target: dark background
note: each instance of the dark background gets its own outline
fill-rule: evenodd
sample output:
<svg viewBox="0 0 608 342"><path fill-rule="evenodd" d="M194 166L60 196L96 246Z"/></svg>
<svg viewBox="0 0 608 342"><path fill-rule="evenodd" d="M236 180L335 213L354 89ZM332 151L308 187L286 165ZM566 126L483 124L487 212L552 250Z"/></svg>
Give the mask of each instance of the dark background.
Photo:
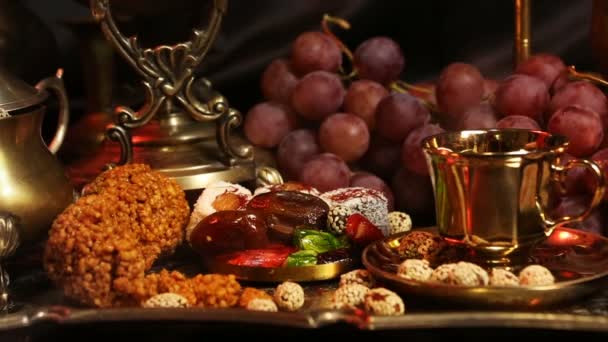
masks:
<svg viewBox="0 0 608 342"><path fill-rule="evenodd" d="M406 57L406 67L402 78L411 82L434 78L443 66L454 61L462 61L476 64L486 77L499 79L509 73L512 67L513 29L513 0L414 1L376 0L232 0L216 43L201 67L200 74L210 78L218 89L227 96L234 106L243 111L260 99L258 81L263 68L274 58L288 55L291 42L300 33L306 30L318 30L323 12L347 18L354 27L349 31L337 32L353 50L365 39L377 35L390 36L400 44ZM0 0L0 6L7 7L23 4L33 11L7 29L1 26L11 26L0 20L0 35L10 36L14 39L0 39L0 61L11 66L14 71L31 83L52 73L58 66L63 67L73 109L73 123L85 112L85 94L96 91L94 80L85 80L83 71L89 59L83 58L79 43L99 33L95 24L67 25L75 20L82 22L90 19L88 8L75 0ZM569 64L576 64L580 69L595 70L589 42L592 7L592 0L532 0L533 51L557 53ZM159 43L173 43L187 36L190 26L200 18L206 18L206 1L175 1L185 4L185 10L165 11L158 16L125 21L124 32L139 32L142 39L151 45ZM136 102L138 91L135 74L118 57L113 98L117 102ZM148 1L150 7L157 1Z"/></svg>

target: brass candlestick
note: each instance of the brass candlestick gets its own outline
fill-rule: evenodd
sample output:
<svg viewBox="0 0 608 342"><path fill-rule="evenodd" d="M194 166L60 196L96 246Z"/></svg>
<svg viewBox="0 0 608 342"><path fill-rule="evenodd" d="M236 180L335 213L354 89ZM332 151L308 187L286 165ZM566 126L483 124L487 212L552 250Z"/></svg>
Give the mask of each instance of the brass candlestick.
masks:
<svg viewBox="0 0 608 342"><path fill-rule="evenodd" d="M77 184L88 181L103 168L133 162L144 163L174 179L186 190L203 188L212 181L220 180L239 182L254 180L256 176L253 148L246 140L231 132L242 123L241 114L229 105L227 99L213 89L210 81L196 76L194 72L209 50L215 39L227 8L227 0L214 0L207 29L193 29L190 41L171 46L167 45L144 49L139 44L136 36L126 37L122 35L112 16L110 0L90 0L90 6L94 19L99 23L106 38L141 77L145 92L145 103L137 110L123 106L116 107L113 123L107 130L107 136L117 144L107 144L97 156L86 158L72 166L72 177ZM256 173L265 176L264 183L271 179L280 179L280 175L268 178L268 169ZM120 155L119 161L111 161L106 157ZM125 4L117 1L116 6Z"/></svg>
<svg viewBox="0 0 608 342"><path fill-rule="evenodd" d="M531 46L530 8L530 0L515 0L514 9L515 7L515 15L514 58L514 65L516 66L521 62L525 60L530 56Z"/></svg>

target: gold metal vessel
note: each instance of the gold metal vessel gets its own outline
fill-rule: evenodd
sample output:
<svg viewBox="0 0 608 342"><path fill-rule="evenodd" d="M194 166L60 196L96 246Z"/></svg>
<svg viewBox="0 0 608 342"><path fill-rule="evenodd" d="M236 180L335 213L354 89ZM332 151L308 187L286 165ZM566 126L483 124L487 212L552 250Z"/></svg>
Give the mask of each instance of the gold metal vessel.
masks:
<svg viewBox="0 0 608 342"><path fill-rule="evenodd" d="M600 203L604 193L604 178L600 168L595 162L582 159L570 161L564 165L560 165L560 157L568 146L568 138L543 132L514 129L502 130L482 130L449 132L430 137L423 141L423 149L427 158L435 195L437 224L440 235L447 239L467 244L483 255L489 263L512 263L517 256L517 252L549 236L558 226L583 220ZM595 176L598 184L590 206L579 216L553 217L548 213L554 181L563 182L568 171L575 167L588 168Z"/></svg>

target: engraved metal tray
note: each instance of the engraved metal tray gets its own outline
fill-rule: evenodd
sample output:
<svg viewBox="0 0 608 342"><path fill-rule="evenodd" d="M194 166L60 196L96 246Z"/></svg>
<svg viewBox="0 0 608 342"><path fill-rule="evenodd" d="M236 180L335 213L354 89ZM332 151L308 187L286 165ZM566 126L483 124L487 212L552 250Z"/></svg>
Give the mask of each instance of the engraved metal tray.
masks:
<svg viewBox="0 0 608 342"><path fill-rule="evenodd" d="M387 317L369 316L358 310L334 310L329 308L329 297L338 284L336 280L309 283L304 283L307 299L305 307L296 313L280 312L276 313L254 312L241 309L209 309L199 308L177 309L151 309L135 308L113 309L97 309L78 306L63 297L60 290L53 286L39 267L39 254L29 253L23 257L17 256L8 267L12 275L11 289L15 307L8 313L0 314L0 334L52 326L60 328L110 324L114 327L143 325L153 327L157 322L168 323L193 324L206 327L223 326L253 327L260 326L310 331L333 329L344 326L357 331L373 331L377 332L429 330L452 328L469 328L482 329L511 328L543 330L558 332L608 333L608 289L597 292L572 304L537 310L485 310L435 301L418 301L414 298L403 297L406 304L406 314L398 317ZM202 272L196 257L182 250L171 259L162 261L157 268L163 267L179 270L188 274ZM275 284L241 282L245 286L254 286L271 290Z"/></svg>

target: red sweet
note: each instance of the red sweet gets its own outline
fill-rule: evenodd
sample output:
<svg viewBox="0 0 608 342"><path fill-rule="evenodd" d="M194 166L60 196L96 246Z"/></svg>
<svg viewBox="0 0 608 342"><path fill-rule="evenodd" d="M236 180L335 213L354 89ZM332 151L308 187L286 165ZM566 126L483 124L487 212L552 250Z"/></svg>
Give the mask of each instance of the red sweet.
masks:
<svg viewBox="0 0 608 342"><path fill-rule="evenodd" d="M356 244L361 245L366 245L370 243L383 238L384 237L381 231L364 216L360 214L356 213L349 216L347 220L346 225L345 231L347 236Z"/></svg>
<svg viewBox="0 0 608 342"><path fill-rule="evenodd" d="M194 250L203 255L215 255L248 249L265 248L270 244L267 235L267 225L266 217L259 213L251 211L244 211L229 210L225 211L218 211L206 217L195 227L190 236L190 241Z"/></svg>
<svg viewBox="0 0 608 342"><path fill-rule="evenodd" d="M218 257L219 259L224 261L229 264L240 266L274 268L282 266L289 255L296 251L295 247L279 245L272 246L274 247L263 249L253 249L242 251L232 253Z"/></svg>

